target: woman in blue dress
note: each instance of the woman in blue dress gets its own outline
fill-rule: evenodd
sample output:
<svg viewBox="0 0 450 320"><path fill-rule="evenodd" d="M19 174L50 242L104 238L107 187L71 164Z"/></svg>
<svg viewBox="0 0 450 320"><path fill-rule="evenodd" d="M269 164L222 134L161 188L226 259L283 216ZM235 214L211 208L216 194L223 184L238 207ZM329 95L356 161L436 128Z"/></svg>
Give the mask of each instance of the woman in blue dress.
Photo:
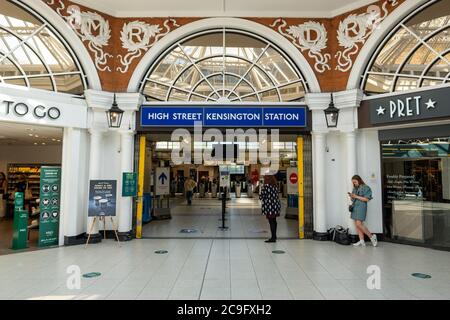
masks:
<svg viewBox="0 0 450 320"><path fill-rule="evenodd" d="M372 199L372 192L369 186L367 186L360 176L356 175L352 177L353 189L352 193L349 193L349 197L350 197L352 201L351 212L351 218L355 221L355 225L357 230L360 241L354 244L354 246L365 246L364 235L367 235L375 248L377 245L377 236L371 233L368 228L363 224L366 219L368 202Z"/></svg>

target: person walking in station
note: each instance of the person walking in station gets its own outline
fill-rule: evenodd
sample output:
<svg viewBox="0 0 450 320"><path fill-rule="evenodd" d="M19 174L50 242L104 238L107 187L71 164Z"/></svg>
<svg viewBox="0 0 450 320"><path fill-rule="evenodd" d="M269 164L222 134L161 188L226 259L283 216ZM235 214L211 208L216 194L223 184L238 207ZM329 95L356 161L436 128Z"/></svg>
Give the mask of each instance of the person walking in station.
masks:
<svg viewBox="0 0 450 320"><path fill-rule="evenodd" d="M193 192L197 185L195 181L190 177L188 177L185 182L184 185L185 192L188 206L189 205L192 205Z"/></svg>
<svg viewBox="0 0 450 320"><path fill-rule="evenodd" d="M281 202L279 196L279 192L277 180L275 176L271 175L265 175L264 178L264 185L261 190L259 197L262 203L262 214L265 215L268 220L270 226L271 234L271 238L264 242L271 243L276 242L277 238L277 219L280 215L281 209Z"/></svg>
<svg viewBox="0 0 450 320"><path fill-rule="evenodd" d="M365 183L359 175L352 176L353 192L348 194L352 202L350 206L351 215L351 219L354 220L360 241L354 244L354 246L365 246L365 241L364 236L367 235L371 241L373 246L376 247L377 245L377 236L371 233L368 228L364 224L366 219L368 202L372 199L372 191L370 187L365 184Z"/></svg>

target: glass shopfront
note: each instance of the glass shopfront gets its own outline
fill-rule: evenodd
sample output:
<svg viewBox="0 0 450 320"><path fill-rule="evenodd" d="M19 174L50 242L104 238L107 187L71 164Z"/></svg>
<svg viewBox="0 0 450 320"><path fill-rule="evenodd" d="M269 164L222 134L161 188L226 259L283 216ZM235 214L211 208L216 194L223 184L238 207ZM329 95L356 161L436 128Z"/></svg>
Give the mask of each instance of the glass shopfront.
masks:
<svg viewBox="0 0 450 320"><path fill-rule="evenodd" d="M387 238L395 241L437 247L450 247L450 137L442 138L386 141L381 141L383 180L383 199L384 231Z"/></svg>

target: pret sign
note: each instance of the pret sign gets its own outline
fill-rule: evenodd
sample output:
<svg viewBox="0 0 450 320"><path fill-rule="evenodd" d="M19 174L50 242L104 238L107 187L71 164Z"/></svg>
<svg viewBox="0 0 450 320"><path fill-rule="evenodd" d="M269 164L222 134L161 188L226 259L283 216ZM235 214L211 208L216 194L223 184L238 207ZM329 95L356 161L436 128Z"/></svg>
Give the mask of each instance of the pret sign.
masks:
<svg viewBox="0 0 450 320"><path fill-rule="evenodd" d="M40 212L39 235L39 247L57 246L59 242L60 198L61 172L61 167L41 167L40 180Z"/></svg>
<svg viewBox="0 0 450 320"><path fill-rule="evenodd" d="M90 180L89 203L89 208L88 213L89 217L102 217L107 216L116 217L116 206L117 184L117 180Z"/></svg>
<svg viewBox="0 0 450 320"><path fill-rule="evenodd" d="M291 195L298 195L298 183L299 179L298 174L298 168L288 168L287 171L287 193Z"/></svg>
<svg viewBox="0 0 450 320"><path fill-rule="evenodd" d="M160 167L156 169L156 195L169 195L170 193L170 168L166 168Z"/></svg>
<svg viewBox="0 0 450 320"><path fill-rule="evenodd" d="M370 116L370 120L372 124L383 124L410 121L430 119L450 116L450 108L447 108L448 101L448 97L450 94L450 88L439 88L425 91L380 98L378 99L369 100Z"/></svg>

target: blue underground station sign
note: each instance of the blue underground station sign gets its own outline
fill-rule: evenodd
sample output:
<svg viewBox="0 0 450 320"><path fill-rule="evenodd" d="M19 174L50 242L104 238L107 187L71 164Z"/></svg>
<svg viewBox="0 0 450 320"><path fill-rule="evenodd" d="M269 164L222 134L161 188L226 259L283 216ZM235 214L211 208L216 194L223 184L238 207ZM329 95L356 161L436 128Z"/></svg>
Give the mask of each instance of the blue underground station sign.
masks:
<svg viewBox="0 0 450 320"><path fill-rule="evenodd" d="M143 106L141 109L141 127L194 127L195 123L199 122L205 127L266 127L270 128L275 127L307 127L307 109L305 106L301 107L178 107Z"/></svg>

